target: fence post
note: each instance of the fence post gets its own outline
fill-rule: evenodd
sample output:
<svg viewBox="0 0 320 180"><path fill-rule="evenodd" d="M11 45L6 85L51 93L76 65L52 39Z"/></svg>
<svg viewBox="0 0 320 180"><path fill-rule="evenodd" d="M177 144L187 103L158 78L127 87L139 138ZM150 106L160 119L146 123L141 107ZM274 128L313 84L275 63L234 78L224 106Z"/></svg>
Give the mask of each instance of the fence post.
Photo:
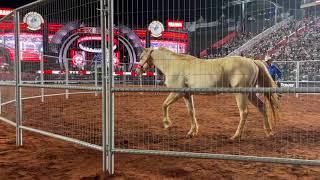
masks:
<svg viewBox="0 0 320 180"><path fill-rule="evenodd" d="M100 11L101 31L101 39L102 57L101 61L102 69L102 106L103 104L102 111L102 168L103 172L109 171L108 170L107 155L107 148L108 150L107 143L107 119L108 115L107 98L107 73L106 75L107 71L106 50L106 13L105 15L106 8L105 10L106 6L105 0L100 0Z"/></svg>
<svg viewBox="0 0 320 180"><path fill-rule="evenodd" d="M154 84L155 88L157 85L158 76L159 72L158 74L158 70L156 67L155 69L154 80L155 78Z"/></svg>
<svg viewBox="0 0 320 180"><path fill-rule="evenodd" d="M113 55L114 55L113 51L113 47L114 43L113 40L114 36L113 31L114 25L113 16L114 18L113 9L113 1L115 0L108 0L108 44L109 58L108 56L109 62L109 74L108 72L109 78L108 89L109 101L108 105L109 107L109 111L108 115L109 115L108 121L109 119L108 128L108 134L109 138L108 139L108 146L109 144L108 151L108 165L109 169L108 170L110 174L114 174L114 151L113 153L114 147L114 96L114 92L113 94L112 89L114 86L114 75L113 77L114 68Z"/></svg>
<svg viewBox="0 0 320 180"><path fill-rule="evenodd" d="M140 88L142 88L142 79L143 75L141 74L142 75L138 75Z"/></svg>
<svg viewBox="0 0 320 180"><path fill-rule="evenodd" d="M297 61L297 65L295 66L297 66L296 71L296 88L300 87L299 86L300 76L300 63L301 62ZM299 95L297 92L296 95L297 99Z"/></svg>
<svg viewBox="0 0 320 180"><path fill-rule="evenodd" d="M123 79L123 81L124 79L123 84L126 85L127 75L126 73L128 72L127 69L127 65L125 62L123 65L123 70L122 71L124 72Z"/></svg>
<svg viewBox="0 0 320 180"><path fill-rule="evenodd" d="M0 115L2 112L2 91L1 93L2 89L0 86Z"/></svg>
<svg viewBox="0 0 320 180"><path fill-rule="evenodd" d="M69 63L67 57L64 62L65 70L65 76L66 80L65 78L66 82L65 80L67 87L69 84ZM69 89L66 89L65 92L65 96L67 100L69 97Z"/></svg>
<svg viewBox="0 0 320 180"><path fill-rule="evenodd" d="M16 79L16 124L16 145L18 146L22 146L22 130L20 127L22 123L21 104L21 89L20 85L21 81L21 70L20 51L20 39L19 41L20 33L20 19L19 12L17 11L14 12L15 24L14 29L15 37L14 35L15 41L15 59Z"/></svg>
<svg viewBox="0 0 320 180"><path fill-rule="evenodd" d="M95 77L95 87L98 87L98 72L97 67L97 63L96 59L94 63ZM97 92L95 92L95 96L97 96Z"/></svg>
<svg viewBox="0 0 320 180"><path fill-rule="evenodd" d="M41 53L40 66L40 70L41 74L40 72L40 77L41 85L45 84L44 83L44 53ZM41 88L41 102L44 102L44 88Z"/></svg>
<svg viewBox="0 0 320 180"><path fill-rule="evenodd" d="M123 67L126 65L123 65L119 64L119 68L118 66L119 71L123 73L122 76L122 84L125 84L126 74L126 70L125 72ZM121 83L120 82L120 84L121 84Z"/></svg>

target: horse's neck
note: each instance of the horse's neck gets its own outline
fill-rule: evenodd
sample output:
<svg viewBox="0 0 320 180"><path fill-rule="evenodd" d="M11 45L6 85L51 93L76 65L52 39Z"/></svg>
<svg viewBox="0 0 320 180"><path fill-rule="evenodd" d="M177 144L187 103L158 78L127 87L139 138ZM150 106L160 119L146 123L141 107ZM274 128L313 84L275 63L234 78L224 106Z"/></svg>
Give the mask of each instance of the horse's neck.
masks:
<svg viewBox="0 0 320 180"><path fill-rule="evenodd" d="M173 65L171 64L173 63L169 63L169 61L175 61L174 57L173 57L169 55L161 55L157 54L154 58L153 56L153 63L157 69L158 68L163 74L167 75L165 74L172 74L172 72L170 70L174 69L171 67L172 68L168 67Z"/></svg>

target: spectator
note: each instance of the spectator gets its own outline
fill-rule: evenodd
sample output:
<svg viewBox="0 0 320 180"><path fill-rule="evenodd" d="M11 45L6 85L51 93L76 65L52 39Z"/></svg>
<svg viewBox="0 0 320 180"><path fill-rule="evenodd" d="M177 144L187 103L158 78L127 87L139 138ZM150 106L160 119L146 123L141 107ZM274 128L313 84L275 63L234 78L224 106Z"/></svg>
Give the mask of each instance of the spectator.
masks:
<svg viewBox="0 0 320 180"><path fill-rule="evenodd" d="M279 81L280 80L282 79L282 74L277 65L273 63L273 59L269 56L267 56L266 55L265 60L269 73L274 81L277 83L278 87L282 86L281 85Z"/></svg>

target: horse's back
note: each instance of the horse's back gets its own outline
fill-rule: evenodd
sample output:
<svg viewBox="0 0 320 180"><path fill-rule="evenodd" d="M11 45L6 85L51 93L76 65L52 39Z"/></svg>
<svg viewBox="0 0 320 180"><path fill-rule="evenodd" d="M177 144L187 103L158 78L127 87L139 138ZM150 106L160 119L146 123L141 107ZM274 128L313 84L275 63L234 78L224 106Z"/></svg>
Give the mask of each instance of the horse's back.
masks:
<svg viewBox="0 0 320 180"><path fill-rule="evenodd" d="M184 71L184 72L186 79L186 84L188 87L197 88L204 88L218 86L222 86L223 82L223 69L221 65L216 61L215 62L208 60L202 60L196 59L192 61L191 61L187 64L185 64Z"/></svg>
<svg viewBox="0 0 320 180"><path fill-rule="evenodd" d="M251 86L255 82L258 70L252 59L247 58L239 56L234 56L222 58L215 59L203 60L193 57L189 56L175 55L174 61L170 61L170 66L169 70L166 75L166 83L168 87L186 87L197 88L220 87L246 87Z"/></svg>
<svg viewBox="0 0 320 180"><path fill-rule="evenodd" d="M256 82L258 71L259 73L258 68L255 64L253 59L248 58L239 56L230 56L222 58L214 59L207 60L208 64L206 64L207 68L205 69L212 69L211 73L216 73L216 77L221 78L220 84L218 84L219 86L228 87L245 87L252 86L252 84ZM218 72L215 68L215 67L219 69ZM221 72L221 76L219 76L219 72Z"/></svg>
<svg viewBox="0 0 320 180"><path fill-rule="evenodd" d="M232 56L224 59L225 62L223 64L224 72L224 76L229 80L231 88L232 87L249 87L254 85L255 84L258 77L259 70L257 66L255 65L254 60L249 58L238 56Z"/></svg>

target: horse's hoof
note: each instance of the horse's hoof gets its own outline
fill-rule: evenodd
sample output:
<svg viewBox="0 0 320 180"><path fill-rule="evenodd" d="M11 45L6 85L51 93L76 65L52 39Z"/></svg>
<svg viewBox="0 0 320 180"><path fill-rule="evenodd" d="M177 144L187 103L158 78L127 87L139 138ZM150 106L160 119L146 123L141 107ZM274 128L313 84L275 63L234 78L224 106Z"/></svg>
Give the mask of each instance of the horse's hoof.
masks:
<svg viewBox="0 0 320 180"><path fill-rule="evenodd" d="M197 132L189 132L186 136L186 138L192 138L197 135Z"/></svg>
<svg viewBox="0 0 320 180"><path fill-rule="evenodd" d="M233 141L237 140L241 140L241 137L237 135L235 135L231 137L230 140Z"/></svg>
<svg viewBox="0 0 320 180"><path fill-rule="evenodd" d="M191 133L190 135L189 132L186 136L186 138L190 139L193 138L194 135Z"/></svg>
<svg viewBox="0 0 320 180"><path fill-rule="evenodd" d="M268 137L271 132L271 130L265 129L264 128L265 135Z"/></svg>
<svg viewBox="0 0 320 180"><path fill-rule="evenodd" d="M270 138L274 136L275 134L273 132L269 132L267 135L268 138Z"/></svg>
<svg viewBox="0 0 320 180"><path fill-rule="evenodd" d="M164 122L163 124L165 129L167 129L173 124L170 122Z"/></svg>

